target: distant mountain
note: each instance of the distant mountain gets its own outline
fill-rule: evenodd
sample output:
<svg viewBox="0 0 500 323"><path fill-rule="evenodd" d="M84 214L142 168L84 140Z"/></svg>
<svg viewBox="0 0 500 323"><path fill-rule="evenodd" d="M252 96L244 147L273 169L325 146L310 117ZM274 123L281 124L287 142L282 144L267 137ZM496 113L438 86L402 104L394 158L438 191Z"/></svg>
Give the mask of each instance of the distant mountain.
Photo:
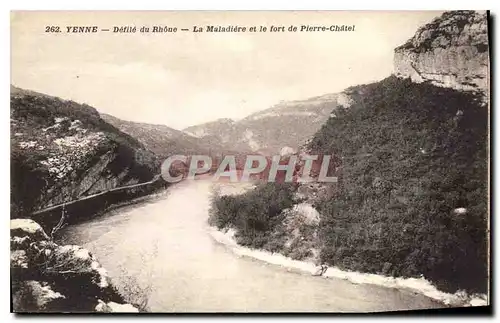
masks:
<svg viewBox="0 0 500 323"><path fill-rule="evenodd" d="M213 144L217 143L226 145L237 151L247 150L265 154L274 154L283 151L298 150L328 119L336 108L349 105L349 98L342 94L329 94L302 100L282 102L268 109L253 114L239 121L234 121L230 119L221 119L211 122L186 128L182 131L193 136L204 139Z"/></svg>
<svg viewBox="0 0 500 323"><path fill-rule="evenodd" d="M147 148L162 158L166 158L175 154L186 155L206 154L207 155L220 155L236 153L231 147L227 147L215 140L210 140L210 138L198 138L182 131L171 128L165 125L141 123L123 120L107 114L101 113L102 118L122 131L135 138Z"/></svg>
<svg viewBox="0 0 500 323"><path fill-rule="evenodd" d="M205 154L209 152L209 147L204 147L201 143L199 139L188 135L180 131L164 125L141 123L126 121L107 114L101 113L102 119L113 125L117 128L135 138L139 141L147 148L163 158L176 154Z"/></svg>
<svg viewBox="0 0 500 323"><path fill-rule="evenodd" d="M97 110L90 106L11 86L10 108L11 146L11 209L13 217L21 216L39 208L69 201L124 185L148 181L159 173L159 160L155 154L148 150L138 141L101 119Z"/></svg>

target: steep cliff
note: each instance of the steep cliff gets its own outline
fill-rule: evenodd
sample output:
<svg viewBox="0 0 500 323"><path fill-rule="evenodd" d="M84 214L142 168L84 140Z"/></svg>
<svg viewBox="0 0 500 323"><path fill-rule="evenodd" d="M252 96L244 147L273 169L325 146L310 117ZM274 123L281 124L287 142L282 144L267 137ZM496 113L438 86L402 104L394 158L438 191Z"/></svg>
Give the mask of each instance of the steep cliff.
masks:
<svg viewBox="0 0 500 323"><path fill-rule="evenodd" d="M396 76L410 79L415 82L429 81L434 85L453 88L458 90L473 91L479 91L484 94L488 94L489 66L489 55L487 12L465 11L449 11L418 29L415 35L404 44L395 49L394 62L394 72Z"/></svg>
<svg viewBox="0 0 500 323"><path fill-rule="evenodd" d="M153 153L147 150L138 141L102 120L96 110L90 106L34 92L11 87L11 211L12 217L23 217L35 210L111 189L119 186L149 181L159 172L159 161Z"/></svg>

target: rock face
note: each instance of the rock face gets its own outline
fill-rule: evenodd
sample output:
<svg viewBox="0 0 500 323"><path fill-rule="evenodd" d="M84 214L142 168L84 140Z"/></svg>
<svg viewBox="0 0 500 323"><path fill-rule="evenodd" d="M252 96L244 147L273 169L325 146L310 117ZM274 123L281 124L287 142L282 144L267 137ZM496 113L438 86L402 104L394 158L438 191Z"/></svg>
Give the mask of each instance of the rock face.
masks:
<svg viewBox="0 0 500 323"><path fill-rule="evenodd" d="M394 72L396 76L410 79L415 82L429 81L434 85L453 88L458 90L488 93L488 86L489 54L487 12L465 11L449 11L418 29L415 35L404 44L395 49L394 62Z"/></svg>
<svg viewBox="0 0 500 323"><path fill-rule="evenodd" d="M123 299L115 291L105 270L88 250L75 245L69 245L59 246L50 239L39 224L29 219L13 219L11 223L11 271L13 308L14 312L91 312L95 311L114 312L118 311L137 312L137 308L129 304L123 304Z"/></svg>
<svg viewBox="0 0 500 323"><path fill-rule="evenodd" d="M17 88L11 87L10 123L11 127L11 211L12 217L26 217L32 212L45 207L66 202L121 186L150 181L159 171L159 161L155 155L136 140L101 119L96 110L90 106Z"/></svg>

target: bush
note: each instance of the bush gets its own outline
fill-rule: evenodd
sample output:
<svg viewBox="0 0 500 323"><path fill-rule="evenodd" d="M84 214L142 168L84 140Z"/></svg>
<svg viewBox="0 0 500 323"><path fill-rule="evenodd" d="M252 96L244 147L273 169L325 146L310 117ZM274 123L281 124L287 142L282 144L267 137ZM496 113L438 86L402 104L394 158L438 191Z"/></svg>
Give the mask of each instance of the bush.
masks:
<svg viewBox="0 0 500 323"><path fill-rule="evenodd" d="M241 195L231 196L214 197L212 204L212 208L209 223L220 229L225 228L235 228L237 231L236 238L239 244L256 248L263 248L266 244L270 243L270 232L283 221L283 216L282 211L293 206L293 186L287 183L267 183L259 186L253 190Z"/></svg>

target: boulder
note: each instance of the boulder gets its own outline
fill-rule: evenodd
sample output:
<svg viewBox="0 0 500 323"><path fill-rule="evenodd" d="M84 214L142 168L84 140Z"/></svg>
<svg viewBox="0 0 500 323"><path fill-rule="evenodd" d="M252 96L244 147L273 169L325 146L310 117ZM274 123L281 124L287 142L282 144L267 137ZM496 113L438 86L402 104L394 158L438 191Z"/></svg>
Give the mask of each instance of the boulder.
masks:
<svg viewBox="0 0 500 323"><path fill-rule="evenodd" d="M114 302L110 302L106 303L103 301L99 299L98 304L95 308L96 312L109 313L136 313L140 311L135 307L129 304L121 304Z"/></svg>
<svg viewBox="0 0 500 323"><path fill-rule="evenodd" d="M61 301L65 299L65 296L58 292L53 290L53 288L46 282L41 282L33 280L29 280L27 281L21 282L19 287L13 294L13 305L15 309L22 309L22 311L32 312L45 311L57 308L60 306Z"/></svg>
<svg viewBox="0 0 500 323"><path fill-rule="evenodd" d="M88 250L76 245L66 245L62 246L59 246L54 250L54 254L47 265L50 271L57 272L63 275L65 274L78 275L90 274L92 283L97 285L100 288L107 288L110 284L110 280L106 271Z"/></svg>
<svg viewBox="0 0 500 323"><path fill-rule="evenodd" d="M92 254L86 249L76 245L58 245L49 238L40 225L29 219L13 219L11 223L11 255L10 260L12 283L13 309L17 312L49 312L72 311L87 312L96 310L95 299L101 299L108 302L98 305L101 312L138 312L132 305L116 303L123 299L111 285L110 279L106 271Z"/></svg>
<svg viewBox="0 0 500 323"><path fill-rule="evenodd" d="M34 221L30 219L14 219L10 221L10 227L11 237L21 237L19 238L29 237L30 240L34 242L35 241L48 240L50 239L40 225Z"/></svg>

